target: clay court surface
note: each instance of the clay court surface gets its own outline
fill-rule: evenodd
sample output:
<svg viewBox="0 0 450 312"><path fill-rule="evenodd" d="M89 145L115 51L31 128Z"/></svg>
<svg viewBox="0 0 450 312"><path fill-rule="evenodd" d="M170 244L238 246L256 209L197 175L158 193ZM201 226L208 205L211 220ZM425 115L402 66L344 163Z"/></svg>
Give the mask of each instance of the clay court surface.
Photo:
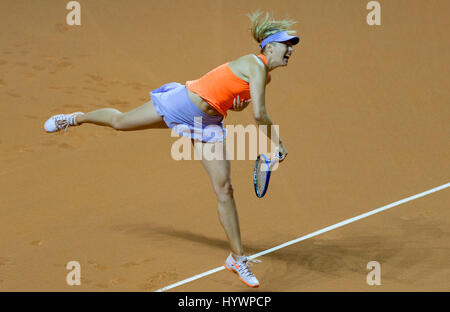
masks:
<svg viewBox="0 0 450 312"><path fill-rule="evenodd" d="M258 9L273 12L276 17L298 19L297 30L303 41L296 47L287 68L274 70L266 98L269 114L279 129L290 155L272 176L268 194L261 200L255 196L252 184L253 160L232 160L232 176L245 250L251 255L377 208L450 182L450 72L449 1L382 1L382 26L369 26L366 22L366 1L218 1L131 1L81 0L81 26L66 25L66 1L1 0L0 9L0 291L153 291L222 265L230 250L217 216L216 197L200 161L174 161L170 155L173 138L168 130L121 132L88 124L62 133L46 134L41 126L50 115L113 107L125 112L149 101L149 91L169 82L196 79L214 67L245 54L260 52L247 30L249 23L245 14ZM450 291L450 187L261 257L262 262L251 267L262 284L257 291ZM171 291L250 291L232 274L224 270L176 288ZM66 264L74 259L81 264L82 286L66 285ZM380 262L382 286L367 286L367 262ZM253 124L250 107L241 113L230 112L224 124Z"/></svg>

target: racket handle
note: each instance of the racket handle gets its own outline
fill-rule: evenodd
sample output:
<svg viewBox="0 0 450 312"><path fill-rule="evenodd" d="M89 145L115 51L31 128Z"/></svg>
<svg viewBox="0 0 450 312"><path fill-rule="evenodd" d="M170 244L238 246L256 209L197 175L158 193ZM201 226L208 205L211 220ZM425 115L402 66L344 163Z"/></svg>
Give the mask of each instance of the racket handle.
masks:
<svg viewBox="0 0 450 312"><path fill-rule="evenodd" d="M278 148L275 151L273 156L272 159L274 159L278 158L278 160L283 160L285 157L285 155L280 152Z"/></svg>
<svg viewBox="0 0 450 312"><path fill-rule="evenodd" d="M279 162L285 158L285 155L278 151L280 150L276 149L271 159L268 167L270 172L271 171L274 169L275 164L279 163Z"/></svg>

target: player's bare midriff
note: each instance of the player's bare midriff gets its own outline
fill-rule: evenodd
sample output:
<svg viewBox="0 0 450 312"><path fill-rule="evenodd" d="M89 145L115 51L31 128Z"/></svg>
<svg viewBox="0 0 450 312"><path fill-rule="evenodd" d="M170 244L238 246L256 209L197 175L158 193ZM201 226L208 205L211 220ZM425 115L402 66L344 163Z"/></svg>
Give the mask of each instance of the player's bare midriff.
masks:
<svg viewBox="0 0 450 312"><path fill-rule="evenodd" d="M221 114L212 106L201 97L197 94L187 89L188 96L191 101L202 111L210 115L215 116L221 116Z"/></svg>

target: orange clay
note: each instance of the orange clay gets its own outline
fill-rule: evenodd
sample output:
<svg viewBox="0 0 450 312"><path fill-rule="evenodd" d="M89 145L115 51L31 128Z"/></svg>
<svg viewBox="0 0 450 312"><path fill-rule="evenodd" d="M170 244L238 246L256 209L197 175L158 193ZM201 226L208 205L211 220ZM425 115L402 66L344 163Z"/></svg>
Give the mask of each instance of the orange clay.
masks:
<svg viewBox="0 0 450 312"><path fill-rule="evenodd" d="M207 73L199 79L186 82L186 87L191 91L197 94L217 110L222 116L227 116L227 110L233 107L233 102L235 97L239 96L240 100L248 100L251 98L250 93L249 83L236 76L231 70L228 63L221 65ZM256 55L263 60L264 64L267 64L267 58L262 54Z"/></svg>

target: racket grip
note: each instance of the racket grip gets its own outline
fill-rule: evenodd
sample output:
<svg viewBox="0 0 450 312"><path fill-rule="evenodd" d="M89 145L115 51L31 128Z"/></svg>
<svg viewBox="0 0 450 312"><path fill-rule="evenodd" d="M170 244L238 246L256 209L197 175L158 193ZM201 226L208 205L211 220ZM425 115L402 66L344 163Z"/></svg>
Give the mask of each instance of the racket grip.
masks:
<svg viewBox="0 0 450 312"><path fill-rule="evenodd" d="M285 157L285 155L280 152L278 148L277 148L274 153L273 158L278 158L278 160L283 160Z"/></svg>

